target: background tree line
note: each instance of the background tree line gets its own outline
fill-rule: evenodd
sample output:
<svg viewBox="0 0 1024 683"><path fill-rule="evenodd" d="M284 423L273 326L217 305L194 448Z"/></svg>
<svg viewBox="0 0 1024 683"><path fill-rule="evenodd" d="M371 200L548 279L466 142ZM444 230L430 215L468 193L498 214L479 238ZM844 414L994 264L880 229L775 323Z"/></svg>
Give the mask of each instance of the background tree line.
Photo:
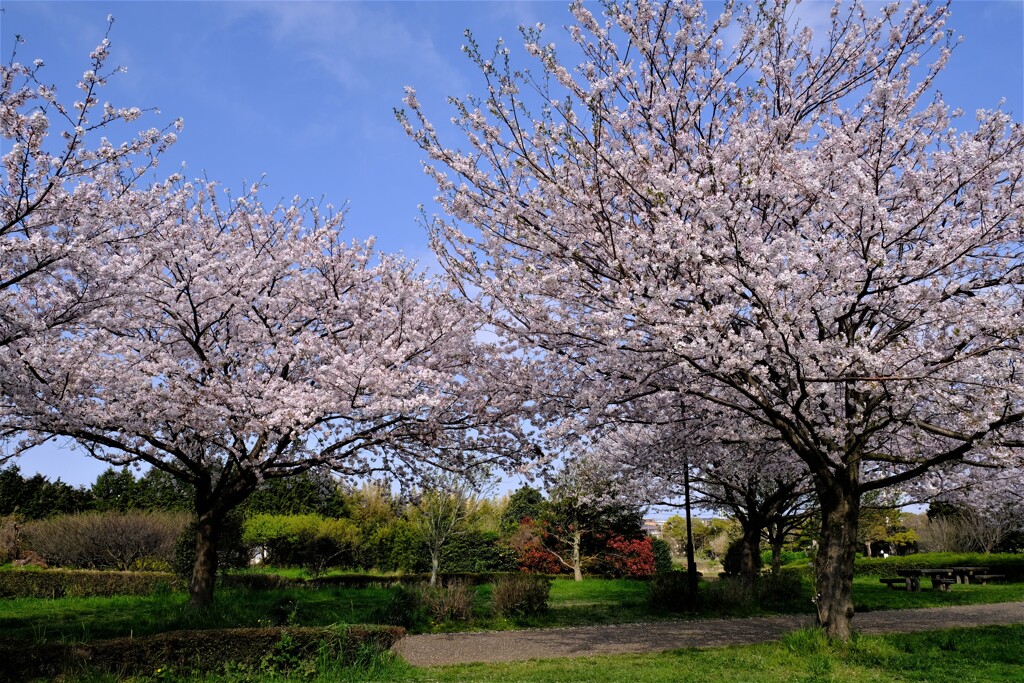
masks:
<svg viewBox="0 0 1024 683"><path fill-rule="evenodd" d="M219 558L222 566L236 568L254 563L303 569L315 576L331 568L388 572L499 572L520 570L539 573L593 573L640 576L672 568L668 544L644 534L640 507L623 503L592 504L556 488L550 497L527 485L510 494L485 498L465 490L435 489L399 493L378 485L346 486L324 472L308 472L292 478L266 481L231 517L225 531ZM89 487L76 487L38 475L24 476L15 464L0 470L0 511L5 536L0 561L27 556L54 565L128 569L174 568L187 575L192 560L190 516L192 493L184 484L153 468L138 476L130 468L105 470ZM438 533L439 515L451 516L446 532Z"/></svg>

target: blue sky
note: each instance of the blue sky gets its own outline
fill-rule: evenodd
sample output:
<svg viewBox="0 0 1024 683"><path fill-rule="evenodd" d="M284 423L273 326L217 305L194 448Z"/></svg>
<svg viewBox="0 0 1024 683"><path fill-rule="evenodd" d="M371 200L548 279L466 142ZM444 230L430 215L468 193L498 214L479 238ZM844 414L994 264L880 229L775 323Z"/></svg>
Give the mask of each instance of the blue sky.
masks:
<svg viewBox="0 0 1024 683"><path fill-rule="evenodd" d="M444 98L480 91L480 79L461 50L464 29L471 29L481 46L490 47L499 36L516 46L519 24L546 23L550 39L561 45L568 40L560 27L569 23L568 0L521 2L61 2L0 0L0 57L8 60L16 34L26 39L18 49L19 61L45 60L44 76L71 100L90 51L103 38L108 13L116 16L111 38L111 63L127 66L127 73L115 78L102 96L116 106L158 107L162 113L144 116L145 127L158 126L182 116L186 127L162 163L161 172L171 173L185 160L187 177L206 176L236 190L265 175L266 198L322 197L336 205L348 204L347 232L354 238L377 237L379 249L402 252L428 265L432 261L424 232L416 221L420 203L431 213L434 187L421 170L420 153L395 122L392 110L401 106L404 86L411 84L439 127L450 115ZM995 106L1002 97L1015 120L1024 122L1024 0L954 0L951 27L964 38L938 85L948 103L970 111ZM75 484L89 484L107 466L55 443L22 457L18 463L27 474L37 472ZM827 19L831 0L804 0L798 11L812 26Z"/></svg>

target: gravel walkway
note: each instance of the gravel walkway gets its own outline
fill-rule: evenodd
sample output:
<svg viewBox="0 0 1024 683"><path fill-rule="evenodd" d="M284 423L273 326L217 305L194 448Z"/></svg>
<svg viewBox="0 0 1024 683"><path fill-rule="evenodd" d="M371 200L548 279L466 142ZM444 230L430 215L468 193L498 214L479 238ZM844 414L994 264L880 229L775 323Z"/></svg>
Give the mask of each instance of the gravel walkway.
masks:
<svg viewBox="0 0 1024 683"><path fill-rule="evenodd" d="M787 633L812 624L813 615L691 621L676 621L572 628L493 632L417 635L404 638L393 649L415 667L480 662L500 662L632 653L648 653L672 649L712 647L751 644L778 640ZM1024 602L871 612L855 615L853 625L858 632L868 634L901 633L959 627L1024 623Z"/></svg>

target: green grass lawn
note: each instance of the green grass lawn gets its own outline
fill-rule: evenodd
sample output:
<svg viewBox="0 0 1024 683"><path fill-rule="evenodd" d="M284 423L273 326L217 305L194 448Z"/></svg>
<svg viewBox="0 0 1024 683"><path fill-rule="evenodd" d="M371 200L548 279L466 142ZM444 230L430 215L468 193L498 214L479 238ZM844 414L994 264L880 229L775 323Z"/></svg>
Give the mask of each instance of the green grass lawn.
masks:
<svg viewBox="0 0 1024 683"><path fill-rule="evenodd" d="M892 682L963 683L970 681L1000 683L1024 680L1024 626L937 631L923 634L861 637L849 644L828 644L816 632L797 632L780 643L701 650L681 650L651 655L619 655L570 660L549 660L511 664L471 665L417 669L397 664L386 680L421 683L451 683L529 681L534 683L579 681L648 683L663 682L783 683L797 681L807 683L831 681L847 683Z"/></svg>
<svg viewBox="0 0 1024 683"><path fill-rule="evenodd" d="M247 590L236 588L219 588L213 609L199 612L188 608L186 594L168 593L143 597L131 596L47 599L28 598L0 600L0 632L6 637L36 641L81 641L131 635L145 635L169 630L291 624L322 627L334 623L375 623L393 593L391 588L338 588L318 589ZM473 621L434 625L430 630L445 631L555 627L647 621L655 619L769 614L773 611L747 607L727 611L709 610L689 615L657 614L649 610L645 582L626 579L588 579L580 583L560 578L552 583L549 612L542 616L512 620L489 616L490 585L478 587L477 614ZM860 611L973 604L1024 600L1024 584L956 585L948 592L926 590L919 593L888 589L873 577L857 577L854 586L855 607ZM774 612L813 612L810 585L806 585L804 595Z"/></svg>
<svg viewBox="0 0 1024 683"><path fill-rule="evenodd" d="M401 683L619 683L626 680L632 683L850 683L1005 683L1024 680L1024 625L957 629L914 634L858 637L849 643L830 644L815 630L797 632L777 643L738 647L678 650L648 655L621 655L513 663L414 668L387 654L351 669L325 665L314 676L290 676L271 673L191 677L164 671L157 677L127 679L136 683L156 680L181 682L202 681L209 683L287 683L310 680L315 683L369 681ZM115 676L87 675L76 679L84 683L113 683Z"/></svg>

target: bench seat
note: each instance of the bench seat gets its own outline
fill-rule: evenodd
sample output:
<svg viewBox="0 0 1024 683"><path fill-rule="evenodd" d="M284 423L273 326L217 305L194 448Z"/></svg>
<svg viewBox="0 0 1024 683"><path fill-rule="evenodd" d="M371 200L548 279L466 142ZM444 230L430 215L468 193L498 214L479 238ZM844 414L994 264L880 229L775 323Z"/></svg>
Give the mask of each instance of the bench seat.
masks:
<svg viewBox="0 0 1024 683"><path fill-rule="evenodd" d="M935 577L931 578L933 590L937 589L941 591L948 591L950 586L956 583L956 580L951 578Z"/></svg>
<svg viewBox="0 0 1024 683"><path fill-rule="evenodd" d="M982 574L971 577L972 582L979 583L983 585L992 580L1000 579L1004 579L1006 575L990 574Z"/></svg>
<svg viewBox="0 0 1024 683"><path fill-rule="evenodd" d="M895 578L880 578L879 581L884 584L888 585L890 589L894 589L894 590L898 587L906 588L907 583L907 579L899 577Z"/></svg>

